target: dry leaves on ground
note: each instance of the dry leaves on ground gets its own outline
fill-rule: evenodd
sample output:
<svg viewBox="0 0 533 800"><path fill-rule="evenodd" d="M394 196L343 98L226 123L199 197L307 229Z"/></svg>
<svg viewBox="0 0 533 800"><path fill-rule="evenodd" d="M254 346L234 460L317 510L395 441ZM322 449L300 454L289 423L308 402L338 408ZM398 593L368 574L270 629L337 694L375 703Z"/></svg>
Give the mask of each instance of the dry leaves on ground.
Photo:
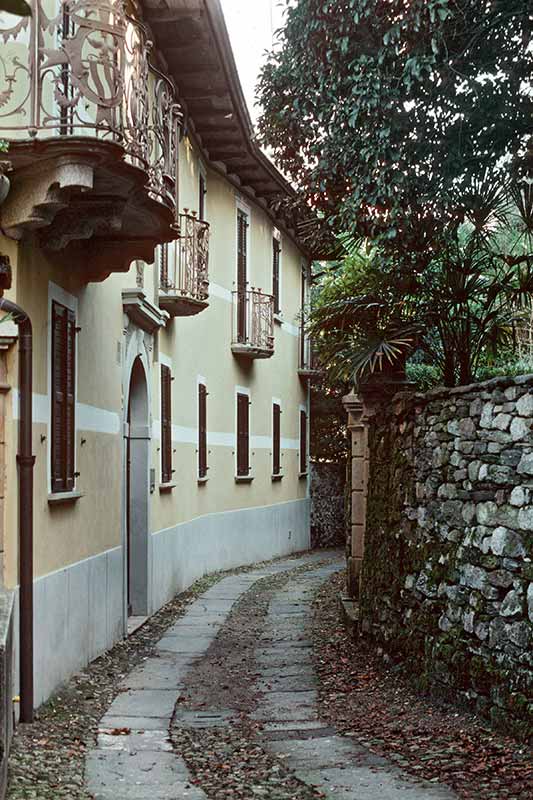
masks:
<svg viewBox="0 0 533 800"><path fill-rule="evenodd" d="M490 729L478 718L461 712L456 707L441 705L417 693L400 667L387 666L374 648L352 638L340 623L338 598L344 587L344 574L338 574L321 589L316 598L313 635L316 646L316 667L320 677L320 707L322 716L346 736L351 736L376 752L392 759L409 773L434 782L446 783L456 791L459 797L480 800L530 800L533 796L533 763L531 749Z"/></svg>

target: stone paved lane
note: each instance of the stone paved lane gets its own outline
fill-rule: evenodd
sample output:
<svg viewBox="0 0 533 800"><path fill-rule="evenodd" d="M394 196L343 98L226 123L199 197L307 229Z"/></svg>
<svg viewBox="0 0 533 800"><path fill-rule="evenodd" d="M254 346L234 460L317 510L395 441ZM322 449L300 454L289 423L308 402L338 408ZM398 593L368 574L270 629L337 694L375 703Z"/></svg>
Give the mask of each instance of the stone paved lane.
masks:
<svg viewBox="0 0 533 800"><path fill-rule="evenodd" d="M265 631L256 653L260 676L258 687L263 697L254 716L263 722L263 747L282 759L303 783L318 787L327 797L345 800L450 800L457 796L446 787L412 780L389 762L327 728L318 716L316 682L313 666L311 645L307 633L311 618L311 603L316 590L339 566L332 565L294 577L275 595L270 604Z"/></svg>
<svg viewBox="0 0 533 800"><path fill-rule="evenodd" d="M234 724L243 732L249 719L249 748L257 746L286 769L314 796L314 786L327 797L342 800L451 800L455 796L446 788L409 779L388 762L338 734L319 719L317 705L317 683L307 631L311 618L312 596L320 584L344 565L340 556L324 566L324 554L317 553L274 563L254 572L226 577L196 600L182 618L158 642L157 653L124 679L122 690L100 722L97 745L88 755L86 766L86 786L96 800L180 800L231 796L197 778L215 768L200 769L200 759L206 759L201 740L195 757L171 745L170 727L204 731L212 746ZM237 664L241 657L234 629L237 622L229 615L234 606L241 606L252 586L255 594L271 598L267 616L255 618L256 630L262 631L259 640L251 638L251 654L255 647L257 684L253 689L255 700L247 712L237 702L226 704L226 710L210 706L219 699L218 690L214 691L211 675L216 674L216 685L226 692L235 676L225 675L224 645L236 648ZM256 786L238 797L286 797ZM261 579L276 579L276 590L261 589ZM196 685L196 692L212 699L208 703L190 696L190 687ZM207 675L195 684L193 677L203 670ZM290 798L309 795L289 789ZM298 568L307 568L306 572L288 573Z"/></svg>
<svg viewBox="0 0 533 800"><path fill-rule="evenodd" d="M205 798L204 792L190 783L190 775L183 760L172 752L169 729L186 675L209 648L226 620L235 603L256 581L320 559L319 554L308 554L297 560L278 561L254 572L227 577L215 585L192 604L186 614L166 632L157 647L158 653L130 673L123 683L121 692L100 721L97 746L89 753L86 764L86 782L88 790L96 800L194 800Z"/></svg>

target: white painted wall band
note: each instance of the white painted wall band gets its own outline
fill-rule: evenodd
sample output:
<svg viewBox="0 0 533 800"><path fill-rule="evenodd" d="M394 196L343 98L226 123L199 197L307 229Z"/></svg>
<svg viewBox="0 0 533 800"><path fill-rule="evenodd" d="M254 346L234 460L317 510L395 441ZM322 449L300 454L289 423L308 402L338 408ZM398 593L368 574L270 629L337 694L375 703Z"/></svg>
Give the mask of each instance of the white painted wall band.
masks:
<svg viewBox="0 0 533 800"><path fill-rule="evenodd" d="M115 435L120 434L120 418L119 414L87 404L76 403L77 429L82 431ZM33 393L33 422L37 424L49 424L49 403L47 395ZM179 443L198 444L198 428L172 425L172 441ZM208 445L235 448L235 434L231 432L224 432L208 431ZM273 443L270 436L251 435L250 440L250 447L257 449L270 449ZM299 439L281 438L281 447L285 450L299 450ZM19 393L17 389L12 389L13 416L14 420L19 420ZM160 441L161 424L159 420L154 420L152 426L152 436L154 440Z"/></svg>
<svg viewBox="0 0 533 800"><path fill-rule="evenodd" d="M83 431L116 435L120 433L120 415L116 413L90 405L76 402L76 428ZM34 393L32 405L33 411L33 423L49 425L50 413L49 398L45 395ZM12 389L12 413L15 420L19 420L19 389Z"/></svg>
<svg viewBox="0 0 533 800"><path fill-rule="evenodd" d="M172 440L176 443L198 444L198 430L197 428L172 425ZM215 446L235 448L235 433L208 431L207 435L208 439L208 446ZM272 440L270 436L252 435L250 438L250 449L272 449ZM285 450L299 450L299 439L281 438L281 447ZM154 420L152 426L152 438L157 441L160 441L161 426L160 420Z"/></svg>

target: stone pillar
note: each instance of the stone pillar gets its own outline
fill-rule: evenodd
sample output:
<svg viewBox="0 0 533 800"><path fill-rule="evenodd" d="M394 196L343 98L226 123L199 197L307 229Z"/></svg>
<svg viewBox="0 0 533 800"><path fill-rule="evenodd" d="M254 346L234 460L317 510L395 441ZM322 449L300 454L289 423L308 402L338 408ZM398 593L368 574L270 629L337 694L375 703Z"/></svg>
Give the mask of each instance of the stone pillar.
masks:
<svg viewBox="0 0 533 800"><path fill-rule="evenodd" d="M347 426L351 437L351 474L348 478L349 484L351 479L351 516L347 541L347 591L349 596L355 599L360 598L361 584L361 572L364 553L366 526L366 513L369 475L370 471L368 437L371 420L380 404L392 398L399 391L411 386L405 379L404 368L401 364L392 369L386 370L381 374L370 378L362 384L358 393L353 392L343 398L343 404L348 414Z"/></svg>
<svg viewBox="0 0 533 800"><path fill-rule="evenodd" d="M368 446L368 429L370 410L360 394L351 393L343 398L343 404L348 414L348 428L351 439L351 452L349 481L351 485L350 510L350 521L347 540L347 590L349 597L359 598L361 568L363 559L366 523L366 506L369 469Z"/></svg>

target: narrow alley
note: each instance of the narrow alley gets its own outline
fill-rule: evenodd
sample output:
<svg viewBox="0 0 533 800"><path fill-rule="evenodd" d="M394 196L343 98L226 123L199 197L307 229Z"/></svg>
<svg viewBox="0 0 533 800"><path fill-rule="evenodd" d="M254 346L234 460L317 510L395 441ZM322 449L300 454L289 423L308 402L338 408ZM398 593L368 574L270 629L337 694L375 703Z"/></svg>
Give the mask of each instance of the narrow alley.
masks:
<svg viewBox="0 0 533 800"><path fill-rule="evenodd" d="M303 554L216 577L209 589L200 581L199 590L157 624L152 622L137 632L139 653L119 654L129 644L120 645L86 670L96 672L115 699L97 704L98 690L91 693L82 675L42 709L32 734L30 726L21 726L15 742L9 799L66 797L78 800L161 800L265 797L274 800L306 800L318 797L364 800L425 800L461 797L523 797L527 794L468 794L468 788L458 793L439 781L418 779L410 763L386 758L370 745L340 731L324 715L319 697L324 681L316 667L322 654L316 651L316 597L343 568L341 554L333 550ZM76 716L76 707L85 704L85 715ZM520 767L520 752L516 744L514 757ZM53 730L63 725L63 737Z"/></svg>
<svg viewBox="0 0 533 800"><path fill-rule="evenodd" d="M231 755L234 736L247 738L251 746L260 748L255 758L274 757L262 785L254 786L264 772L256 769L253 756L239 780L249 777L249 795L288 799L297 793L296 779L305 785L301 797L317 796L305 787L316 787L330 797L341 797L350 800L448 798L455 796L444 788L412 782L385 761L337 735L319 719L310 641L305 634L314 590L335 571L342 568L341 558L322 563L319 555L300 559L289 573L284 561L249 575L228 577L200 597L158 643L156 655L125 679L122 691L101 721L97 747L88 755L87 786L97 800L131 800L135 798L202 798L222 791L215 773L240 772ZM226 728L233 732L225 742L229 763L220 764L214 758L206 771L203 756L216 742L218 730ZM201 776L195 789L191 781L194 774ZM174 743L173 749L168 738L169 725ZM275 766L276 757L286 769Z"/></svg>

